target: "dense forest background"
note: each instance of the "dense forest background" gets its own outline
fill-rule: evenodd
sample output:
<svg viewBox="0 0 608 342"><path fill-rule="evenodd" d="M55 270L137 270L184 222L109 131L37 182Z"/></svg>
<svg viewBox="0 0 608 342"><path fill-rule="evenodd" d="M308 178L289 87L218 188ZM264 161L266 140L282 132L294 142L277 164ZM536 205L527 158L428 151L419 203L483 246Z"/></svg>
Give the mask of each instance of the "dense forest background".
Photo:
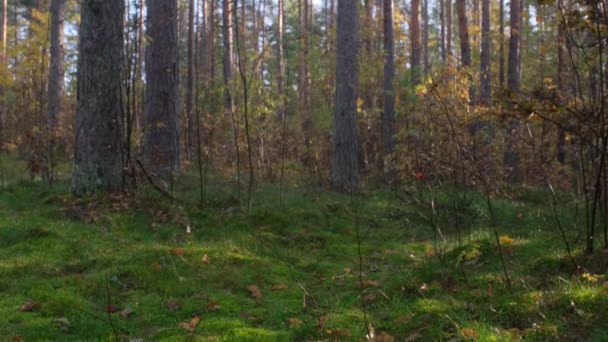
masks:
<svg viewBox="0 0 608 342"><path fill-rule="evenodd" d="M53 340L58 332L72 338L175 338L279 340L404 340L503 339L604 340L608 333L600 313L608 300L605 253L608 248L608 143L607 88L608 2L601 0L410 0L0 0L0 248L4 247L0 269L13 282L0 280L0 291L14 294L0 304L0 335ZM84 291L84 283L98 290Z"/></svg>

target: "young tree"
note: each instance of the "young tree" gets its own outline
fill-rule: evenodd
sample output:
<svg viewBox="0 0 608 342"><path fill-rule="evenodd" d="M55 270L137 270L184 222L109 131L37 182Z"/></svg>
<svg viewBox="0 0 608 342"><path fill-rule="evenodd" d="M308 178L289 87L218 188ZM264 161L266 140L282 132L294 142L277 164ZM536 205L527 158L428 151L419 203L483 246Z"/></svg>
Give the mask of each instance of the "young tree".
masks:
<svg viewBox="0 0 608 342"><path fill-rule="evenodd" d="M358 2L350 0L338 0L337 37L336 89L333 136L333 151L331 163L332 169L332 184L339 190L351 190L357 186L359 173L357 127L356 113L357 109L357 103L359 32L359 19Z"/></svg>
<svg viewBox="0 0 608 342"><path fill-rule="evenodd" d="M394 130L395 93L394 84L395 65L394 58L394 38L393 15L393 0L383 0L383 32L384 30L383 43L385 56L384 73L384 110L382 122L383 134L383 146L384 158L394 151L394 142L393 138ZM390 176L390 173L385 173L385 175ZM389 181L390 179L385 179Z"/></svg>
<svg viewBox="0 0 608 342"><path fill-rule="evenodd" d="M491 56L490 43L491 39L490 32L490 0L482 0L482 34L481 51L480 74L480 102L484 104L489 104L490 102L492 90L491 73Z"/></svg>
<svg viewBox="0 0 608 342"><path fill-rule="evenodd" d="M121 189L122 173L121 104L121 74L123 43L124 0L84 0L81 4L81 16L79 48L77 109L75 131L75 151L72 174L72 190L76 195L98 190L113 191Z"/></svg>
<svg viewBox="0 0 608 342"><path fill-rule="evenodd" d="M52 169L54 144L57 124L57 119L61 109L61 101L63 97L64 81L63 29L65 0L51 0L50 59L50 64L48 88L48 106L47 110L48 114L48 131L47 162L45 176L49 182L52 181L53 175Z"/></svg>
<svg viewBox="0 0 608 342"><path fill-rule="evenodd" d="M416 85L420 83L421 55L420 28L420 0L412 0L411 3L410 37L411 43L411 51L410 62L412 77L412 84Z"/></svg>
<svg viewBox="0 0 608 342"><path fill-rule="evenodd" d="M145 106L144 135L144 144L143 148L145 161L150 170L162 178L168 179L173 171L177 171L180 165L179 110L178 50L177 23L177 0L147 0L147 32L150 42L146 49L146 82L147 86Z"/></svg>

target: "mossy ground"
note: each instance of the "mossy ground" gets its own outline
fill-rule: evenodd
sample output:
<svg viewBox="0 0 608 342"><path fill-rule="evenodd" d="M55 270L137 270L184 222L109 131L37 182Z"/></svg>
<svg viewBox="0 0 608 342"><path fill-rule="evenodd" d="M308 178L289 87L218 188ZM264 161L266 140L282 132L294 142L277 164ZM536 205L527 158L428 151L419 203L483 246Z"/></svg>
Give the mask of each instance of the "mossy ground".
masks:
<svg viewBox="0 0 608 342"><path fill-rule="evenodd" d="M360 340L366 336L361 297L366 301L367 319L377 335L386 334L401 340L608 340L608 321L605 314L608 303L607 255L600 250L592 257L583 256L576 242L583 230L572 228L574 213L566 195L559 211L581 270L574 271L552 217L547 194L530 190L518 192L516 199L497 199L493 202L512 286L507 288L483 198L470 193L464 221L463 210L449 210L452 193L424 194L420 205L388 190L373 191L353 199L316 188L290 186L283 206L278 203L278 188L272 184L259 187L252 210L244 212L223 186L209 188L207 202L202 209L196 203L196 179L185 177L178 182L177 195L183 200L172 205L149 190L135 197L109 196L74 199L60 181L54 188L23 179L23 166L4 156L5 188L0 194L0 335L7 339L19 336L24 340L111 340L115 338L152 340L251 341ZM433 212L423 204L436 197L437 221L441 230L436 246L432 225L427 224ZM361 244L363 290L359 285L359 245L356 238L358 225ZM252 297L251 285L261 290L261 297ZM28 300L36 305L31 309L19 310ZM134 313L122 318L120 312L128 308ZM459 225L460 243L455 229Z"/></svg>

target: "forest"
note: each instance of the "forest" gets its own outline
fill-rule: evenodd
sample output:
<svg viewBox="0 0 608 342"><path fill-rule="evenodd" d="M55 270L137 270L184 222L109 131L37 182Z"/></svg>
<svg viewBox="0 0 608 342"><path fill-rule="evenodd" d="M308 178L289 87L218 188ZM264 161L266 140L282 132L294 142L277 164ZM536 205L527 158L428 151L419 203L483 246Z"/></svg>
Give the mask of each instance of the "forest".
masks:
<svg viewBox="0 0 608 342"><path fill-rule="evenodd" d="M608 0L0 0L0 339L10 341L493 341L608 341L608 265Z"/></svg>

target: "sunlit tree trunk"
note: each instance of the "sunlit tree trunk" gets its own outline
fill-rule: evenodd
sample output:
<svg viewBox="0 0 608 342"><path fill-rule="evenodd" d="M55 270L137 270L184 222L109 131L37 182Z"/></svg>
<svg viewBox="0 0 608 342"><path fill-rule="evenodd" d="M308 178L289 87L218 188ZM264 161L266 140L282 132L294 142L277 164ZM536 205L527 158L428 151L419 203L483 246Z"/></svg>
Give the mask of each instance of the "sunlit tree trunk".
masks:
<svg viewBox="0 0 608 342"><path fill-rule="evenodd" d="M147 7L148 23L147 32L149 43L146 50L146 82L147 86L145 106L145 114L144 155L148 168L162 178L169 179L179 168L180 163L179 114L179 80L178 53L177 0L147 0Z"/></svg>
<svg viewBox="0 0 608 342"><path fill-rule="evenodd" d="M440 29L440 35L439 40L441 56L442 63L446 63L447 56L446 49L446 25L445 21L446 19L446 15L445 0L438 0L439 2Z"/></svg>
<svg viewBox="0 0 608 342"><path fill-rule="evenodd" d="M475 94L474 87L472 83L471 66L471 46L469 37L468 22L466 12L466 0L456 0L457 7L458 21L460 42L461 58L461 65L466 71L469 75L469 78L471 82L469 90L469 97L472 102L475 100Z"/></svg>
<svg viewBox="0 0 608 342"><path fill-rule="evenodd" d="M63 44L64 10L65 0L51 0L51 21L50 44L50 65L48 87L48 105L47 109L48 121L48 133L47 160L45 174L47 181L51 182L53 177L53 172L52 168L53 160L53 153L57 124L57 119L61 110L61 101L63 97L64 83L64 59Z"/></svg>
<svg viewBox="0 0 608 342"><path fill-rule="evenodd" d="M451 66L452 46L452 35L453 35L452 31L453 21L452 22L453 5L452 0L445 0L446 20L446 57L448 66Z"/></svg>
<svg viewBox="0 0 608 342"><path fill-rule="evenodd" d="M357 105L359 25L359 14L357 1L348 0L338 0L337 37L336 92L334 118L333 141L333 150L331 163L332 169L332 183L338 190L352 190L357 186L359 174L357 129L356 113Z"/></svg>
<svg viewBox="0 0 608 342"><path fill-rule="evenodd" d="M424 73L425 77L428 76L429 72L429 25L428 0L422 0L422 8L423 26L422 43L423 55Z"/></svg>
<svg viewBox="0 0 608 342"><path fill-rule="evenodd" d="M394 38L393 15L393 0L383 0L383 32L384 30L383 43L385 56L384 73L384 110L382 122L383 142L383 154L385 161L394 149L394 142L393 138L394 130L395 95L394 82L395 67L394 56ZM385 165L385 180L389 183L392 179L392 173Z"/></svg>
<svg viewBox="0 0 608 342"><path fill-rule="evenodd" d="M81 15L78 72L77 109L75 128L75 150L72 177L72 191L77 194L100 190L111 191L120 190L122 181L121 96L121 74L123 43L124 0L84 0L81 4Z"/></svg>
<svg viewBox="0 0 608 342"><path fill-rule="evenodd" d="M501 90L504 86L505 71L504 50L505 41L504 26L504 0L500 0L499 19L499 60L499 83Z"/></svg>
<svg viewBox="0 0 608 342"><path fill-rule="evenodd" d="M279 105L278 116L281 120L285 114L284 101L284 90L285 72L284 49L284 44L283 40L284 34L284 0L278 0L278 13L277 36L277 42L278 50L277 54L278 63L277 82L277 86L279 98Z"/></svg>

